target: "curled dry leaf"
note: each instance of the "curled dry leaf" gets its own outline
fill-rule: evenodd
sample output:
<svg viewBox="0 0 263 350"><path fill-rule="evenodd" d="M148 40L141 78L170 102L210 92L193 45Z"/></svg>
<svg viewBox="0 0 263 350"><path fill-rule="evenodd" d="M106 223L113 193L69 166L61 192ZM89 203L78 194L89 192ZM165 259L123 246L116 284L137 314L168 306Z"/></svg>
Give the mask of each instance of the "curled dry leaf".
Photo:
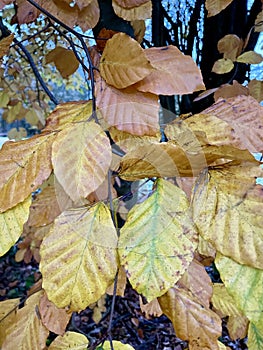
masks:
<svg viewBox="0 0 263 350"><path fill-rule="evenodd" d="M149 48L144 51L147 58L155 69L150 74L138 83L137 82L136 87L139 91L155 93L153 94L171 95L180 94L178 95L186 94L205 89L200 69L197 66L191 57L183 54L177 47L171 45L164 47Z"/></svg>
<svg viewBox="0 0 263 350"><path fill-rule="evenodd" d="M112 85L118 89L125 88L141 80L151 73L153 69L146 56L144 51L138 42L127 35L123 33L117 33L110 39L107 42L100 61L100 71L101 75L109 85Z"/></svg>
<svg viewBox="0 0 263 350"><path fill-rule="evenodd" d="M8 53L10 46L12 43L14 36L13 34L12 34L7 37L3 38L0 42L0 58L1 58Z"/></svg>
<svg viewBox="0 0 263 350"><path fill-rule="evenodd" d="M151 18L152 12L152 5L151 1L148 1L138 6L129 8L120 7L117 1L113 0L112 3L114 11L117 15L125 20L129 21L140 20L144 20L150 18Z"/></svg>
<svg viewBox="0 0 263 350"><path fill-rule="evenodd" d="M227 59L234 61L236 58L241 52L243 44L243 41L236 35L232 34L228 34L218 41L217 47L219 52L224 54L224 58Z"/></svg>
<svg viewBox="0 0 263 350"><path fill-rule="evenodd" d="M231 4L233 0L206 0L205 2L205 6L208 12L208 17L214 16L221 12L223 10L230 4Z"/></svg>

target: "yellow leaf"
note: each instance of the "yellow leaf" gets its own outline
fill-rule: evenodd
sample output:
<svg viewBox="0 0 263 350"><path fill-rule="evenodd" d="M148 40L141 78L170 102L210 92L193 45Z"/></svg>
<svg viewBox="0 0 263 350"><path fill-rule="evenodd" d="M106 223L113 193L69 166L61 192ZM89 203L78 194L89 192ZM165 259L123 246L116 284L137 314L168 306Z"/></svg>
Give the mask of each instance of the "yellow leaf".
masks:
<svg viewBox="0 0 263 350"><path fill-rule="evenodd" d="M260 80L252 79L248 84L249 94L253 97L259 102L261 102L263 99L263 81L258 81Z"/></svg>
<svg viewBox="0 0 263 350"><path fill-rule="evenodd" d="M115 350L131 350L135 349L130 345L128 344L124 344L119 341L114 340L112 341L114 349ZM102 348L104 350L111 350L111 348L110 341L105 341Z"/></svg>
<svg viewBox="0 0 263 350"><path fill-rule="evenodd" d="M133 7L126 8L119 6L118 1L112 0L112 4L114 11L117 15L125 20L129 21L140 20L144 20L150 18L151 18L152 12L152 5L151 1L148 1L141 4L137 6Z"/></svg>
<svg viewBox="0 0 263 350"><path fill-rule="evenodd" d="M148 2L150 0L114 0L118 5L124 8L131 8L139 6Z"/></svg>
<svg viewBox="0 0 263 350"><path fill-rule="evenodd" d="M43 325L50 331L56 334L63 335L65 332L65 330L69 321L71 317L72 312L68 312L64 309L60 309L56 307L53 303L49 301L45 293L40 299L39 304L39 311Z"/></svg>
<svg viewBox="0 0 263 350"><path fill-rule="evenodd" d="M233 0L206 0L205 2L205 6L208 12L208 17L214 16L216 15L226 8Z"/></svg>
<svg viewBox="0 0 263 350"><path fill-rule="evenodd" d="M56 67L59 71L63 78L67 78L71 75L78 69L79 63L73 51L67 49L59 46L56 46L55 48L46 55L46 63L49 63L54 62L54 63Z"/></svg>
<svg viewBox="0 0 263 350"><path fill-rule="evenodd" d="M87 348L89 344L87 337L80 333L69 331L68 331L62 336L58 336L51 344L48 349L51 350L59 350L72 349L76 349L80 350L83 349L87 349Z"/></svg>
<svg viewBox="0 0 263 350"><path fill-rule="evenodd" d="M251 152L257 152L263 150L263 106L260 106L258 102L254 98L250 96L237 96L233 98L229 98L225 100L219 100L213 105L202 112L203 113L216 116L221 119L226 121L232 128L234 133L242 142L242 149L246 148Z"/></svg>
<svg viewBox="0 0 263 350"><path fill-rule="evenodd" d="M117 245L117 235L108 209L103 203L99 203L88 209L84 207L77 209L72 209L64 212L56 219L53 227L50 232L44 239L40 249L41 259L40 267L43 277L43 287L47 293L49 299L60 308L69 306L71 311L79 311L84 309L90 304L96 301L105 293L108 286L112 283L118 268L116 247Z"/></svg>
<svg viewBox="0 0 263 350"><path fill-rule="evenodd" d="M134 31L134 35L137 41L141 44L141 43L143 40L145 34L146 28L145 21L143 20L135 20L130 22L132 26Z"/></svg>
<svg viewBox="0 0 263 350"><path fill-rule="evenodd" d="M17 241L23 231L23 224L27 221L29 214L29 208L31 204L31 195L23 202L8 210L3 213L0 213L0 225L1 229L0 234L1 239L0 240L0 256L3 256Z"/></svg>
<svg viewBox="0 0 263 350"><path fill-rule="evenodd" d="M9 100L10 99L8 94L7 92L3 90L3 91L0 92L0 108L2 108L7 107Z"/></svg>
<svg viewBox="0 0 263 350"><path fill-rule="evenodd" d="M11 299L0 302L0 348L6 336L6 330L14 323L16 311L19 305L20 299L16 298L17 299Z"/></svg>
<svg viewBox="0 0 263 350"><path fill-rule="evenodd" d="M236 35L232 34L228 34L218 41L217 47L219 52L224 54L224 58L227 59L231 59L229 60L235 61L236 57L240 54L242 47L243 43L241 39Z"/></svg>
<svg viewBox="0 0 263 350"><path fill-rule="evenodd" d="M124 297L126 285L127 285L127 280L126 273L123 267L121 265L118 271L117 284L116 295L123 297ZM113 284L109 286L106 292L107 294L112 295L114 294L114 282Z"/></svg>
<svg viewBox="0 0 263 350"><path fill-rule="evenodd" d="M254 51L247 51L249 52L244 52L244 53L237 57L236 61L239 62L249 64L258 64L262 62L263 60L263 59L262 55L257 53Z"/></svg>
<svg viewBox="0 0 263 350"><path fill-rule="evenodd" d="M229 293L233 298L237 306L249 320L253 323L261 325L261 329L262 331L263 319L263 312L262 314L263 306L263 290L262 286L263 282L263 271L249 266L239 264L233 260L218 253L215 262L216 266L220 273L220 276Z"/></svg>
<svg viewBox="0 0 263 350"><path fill-rule="evenodd" d="M81 122L76 124L73 124L59 132L53 144L52 151L52 161L55 175L67 194L75 201L86 197L100 186L106 177L111 163L112 154L109 140L99 125L94 122Z"/></svg>
<svg viewBox="0 0 263 350"><path fill-rule="evenodd" d="M169 182L159 178L156 182L156 189L152 195L142 203L134 206L129 213L125 225L121 228L118 249L121 263L124 267L130 282L134 289L145 296L149 302L155 298L163 294L178 281L193 259L193 253L196 247L196 232L188 212L188 202L184 192Z"/></svg>
<svg viewBox="0 0 263 350"><path fill-rule="evenodd" d="M189 340L189 349L219 349L217 339L221 333L221 320L218 315L208 308L201 305L195 297L188 291L176 286L170 289L167 293L159 298L158 299L163 312L172 322L177 336L183 340Z"/></svg>
<svg viewBox="0 0 263 350"><path fill-rule="evenodd" d="M263 347L263 334L262 323L261 325L257 325L251 322L249 325L248 334L248 343L247 341L248 349L251 350L261 350Z"/></svg>
<svg viewBox="0 0 263 350"><path fill-rule="evenodd" d="M14 36L14 34L12 34L7 37L6 37L1 40L0 41L0 58L1 58L8 53L10 46L12 43Z"/></svg>
<svg viewBox="0 0 263 350"><path fill-rule="evenodd" d="M125 88L141 80L151 73L153 69L146 56L144 51L138 42L127 35L123 33L117 33L110 39L107 42L100 61L100 71L101 75L109 85L112 85L118 89Z"/></svg>
<svg viewBox="0 0 263 350"><path fill-rule="evenodd" d="M231 59L225 58L221 58L223 59L218 59L214 64L212 68L212 72L216 73L217 74L224 74L230 72L234 67L234 65Z"/></svg>
<svg viewBox="0 0 263 350"><path fill-rule="evenodd" d="M150 48L144 51L147 58L150 62L154 69L151 73L142 80L136 84L136 87L139 91L155 93L153 94L172 95L179 94L179 95L192 93L192 92L205 89L200 69L197 66L192 57L185 55L175 46L169 45L170 46Z"/></svg>
<svg viewBox="0 0 263 350"><path fill-rule="evenodd" d="M39 317L37 312L38 308L39 300L43 292L39 292L27 298L26 304L23 308L18 310L16 314L14 323L5 331L7 335L4 342L2 346L2 350L7 350L22 349L20 350L33 349L40 350L45 348L46 342L49 332L46 328L42 323Z"/></svg>
<svg viewBox="0 0 263 350"><path fill-rule="evenodd" d="M48 178L52 170L51 159L51 147L55 135L52 133L44 133L22 141L12 142L6 142L3 146L0 152L0 195L1 199L0 208L0 212L6 211L8 209L13 207L19 203L24 201L27 197L41 185L44 180Z"/></svg>
<svg viewBox="0 0 263 350"><path fill-rule="evenodd" d="M263 268L263 260L262 251L263 247L262 232L263 218L262 214L263 210L263 187L255 184L255 178L262 177L263 170L252 163L231 164L216 167L201 175L193 191L193 216L200 233L204 239L210 242L219 252L230 257L238 262L259 268Z"/></svg>
<svg viewBox="0 0 263 350"><path fill-rule="evenodd" d="M139 92L133 87L120 90L106 84L105 81L102 80L96 83L96 99L99 110L103 117L109 125L114 127L121 131L128 132L133 135L143 136L144 135L155 135L159 129L159 109L158 96L148 93Z"/></svg>
<svg viewBox="0 0 263 350"><path fill-rule="evenodd" d="M259 32L263 31L263 11L261 11L257 16L257 17L255 21L255 32Z"/></svg>
<svg viewBox="0 0 263 350"><path fill-rule="evenodd" d="M88 120L92 114L92 101L78 101L76 102L69 102L63 103L57 106L54 110L48 117L46 121L46 125L45 130L60 130L65 128L71 123L76 123L88 121Z"/></svg>

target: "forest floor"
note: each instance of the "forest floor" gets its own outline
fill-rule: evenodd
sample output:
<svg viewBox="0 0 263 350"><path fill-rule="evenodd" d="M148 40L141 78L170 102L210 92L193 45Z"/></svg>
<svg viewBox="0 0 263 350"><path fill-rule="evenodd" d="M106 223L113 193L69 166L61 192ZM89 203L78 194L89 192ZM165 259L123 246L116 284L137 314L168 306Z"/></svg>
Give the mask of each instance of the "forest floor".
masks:
<svg viewBox="0 0 263 350"><path fill-rule="evenodd" d="M166 316L154 317L147 319L141 311L139 303L139 295L127 284L124 297L116 297L116 302L111 326L112 338L129 344L133 346L135 350L182 350L188 348L188 344L175 336L173 327L170 321ZM22 301L26 299L28 290L41 278L37 263L33 262L26 264L22 262L19 263L15 261L15 248L12 248L7 254L0 259L0 301L13 298L21 298ZM94 310L88 308L80 313L74 313L70 323L68 326L68 330L80 332L86 335L89 340L91 345L88 349L95 350L102 340L107 339L108 333L112 297L108 296L105 300L101 320L96 324L93 319ZM246 339L231 341L227 333L227 330L223 322L223 335L219 340L231 349L238 350L247 350ZM50 340L54 339L55 335L51 334Z"/></svg>

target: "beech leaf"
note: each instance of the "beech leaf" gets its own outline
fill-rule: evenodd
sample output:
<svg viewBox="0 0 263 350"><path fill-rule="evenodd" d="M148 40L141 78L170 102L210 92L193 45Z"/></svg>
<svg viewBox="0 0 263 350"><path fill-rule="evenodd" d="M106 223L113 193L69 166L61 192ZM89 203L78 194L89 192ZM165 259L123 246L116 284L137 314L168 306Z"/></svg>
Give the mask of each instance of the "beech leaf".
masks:
<svg viewBox="0 0 263 350"><path fill-rule="evenodd" d="M262 323L261 325L257 325L252 322L250 322L248 330L248 342L247 340L248 349L257 350L261 350L263 347L263 334Z"/></svg>
<svg viewBox="0 0 263 350"><path fill-rule="evenodd" d="M236 61L241 63L252 64L258 64L262 62L263 60L263 59L262 55L257 53L254 51L249 51L245 52L237 57Z"/></svg>
<svg viewBox="0 0 263 350"><path fill-rule="evenodd" d="M127 220L121 229L118 247L121 265L125 268L128 277L131 284L136 291L143 294L147 298L148 302L159 296L164 294L170 287L174 285L186 270L193 259L193 253L196 247L196 233L188 211L188 201L184 192L177 187L162 179L158 179L155 184L156 188L153 194L147 199L143 203L135 205L128 214Z"/></svg>
<svg viewBox="0 0 263 350"><path fill-rule="evenodd" d="M133 87L129 87L125 89L119 90L111 86L107 85L105 81L103 80L96 83L96 94L98 109L107 123L111 126L113 126L119 130L127 132L133 135L143 136L144 135L155 135L159 129L159 109L158 96L148 93L139 92Z"/></svg>
<svg viewBox="0 0 263 350"><path fill-rule="evenodd" d="M3 146L0 152L0 193L1 199L0 208L0 212L2 212L13 207L22 202L48 178L52 170L51 157L51 149L55 134L53 133L44 133L22 141L14 142L6 142Z"/></svg>
<svg viewBox="0 0 263 350"><path fill-rule="evenodd" d="M149 92L156 94L169 95L173 95L177 94L179 95L192 93L192 92L205 89L200 69L197 66L192 57L185 55L175 46L169 45L170 46L149 48L144 51L147 58L150 62L154 69L148 76L136 84L136 88L140 91Z"/></svg>
<svg viewBox="0 0 263 350"><path fill-rule="evenodd" d="M84 32L88 30L89 29L94 28L97 23L98 23L100 16L100 10L98 2L98 0L92 0L84 7L82 7L78 14L77 24L80 26L83 31Z"/></svg>
<svg viewBox="0 0 263 350"><path fill-rule="evenodd" d="M0 58L1 58L9 52L10 45L11 45L14 38L14 35L12 34L6 37L1 40L0 41Z"/></svg>
<svg viewBox="0 0 263 350"><path fill-rule="evenodd" d="M68 306L71 311L79 311L84 310L87 306L96 301L105 293L107 288L113 281L117 271L118 266L116 249L117 245L117 237L116 230L111 219L111 215L108 208L102 203L99 203L88 209L84 207L68 210L64 212L55 220L54 225L47 236L45 236L40 249L41 260L40 269L43 276L43 287L47 293L48 299L60 308Z"/></svg>
<svg viewBox="0 0 263 350"><path fill-rule="evenodd" d="M263 210L263 186L255 184L255 178L263 176L263 170L258 166L252 163L230 164L214 167L206 173L201 174L197 182L193 192L193 216L196 224L202 237L211 243L220 252L225 255L230 257L240 263L259 268L263 268L263 260L262 251L263 247L262 232L263 218L262 214Z"/></svg>
<svg viewBox="0 0 263 350"><path fill-rule="evenodd" d="M1 226L0 235L0 256L3 256L17 241L23 231L23 226L27 220L29 216L29 208L31 204L31 195L23 202L8 210L3 213L0 213L0 228Z"/></svg>
<svg viewBox="0 0 263 350"><path fill-rule="evenodd" d="M111 163L112 152L109 140L99 125L94 122L81 122L76 124L72 124L58 133L57 137L53 143L52 152L52 161L55 175L67 194L75 201L85 198L92 192L94 192L102 183L106 177Z"/></svg>
<svg viewBox="0 0 263 350"><path fill-rule="evenodd" d="M212 72L216 73L217 74L224 74L229 72L234 68L234 64L231 59L227 58L221 58L223 59L218 59L214 64L212 68Z"/></svg>
<svg viewBox="0 0 263 350"><path fill-rule="evenodd" d="M243 43L241 39L236 35L232 34L227 34L229 35L226 35L218 41L217 47L219 52L224 54L224 58L227 59L234 61L239 54L242 48Z"/></svg>
<svg viewBox="0 0 263 350"><path fill-rule="evenodd" d="M134 349L131 345L127 344L124 344L119 341L114 340L112 341L114 349L115 350L130 350ZM110 341L105 341L102 347L102 350L111 350L111 346Z"/></svg>
<svg viewBox="0 0 263 350"><path fill-rule="evenodd" d="M152 5L151 1L148 1L134 7L125 8L121 6L119 6L118 1L113 0L112 3L113 8L115 13L120 17L127 21L141 20L145 20L146 19L151 18L152 12Z"/></svg>
<svg viewBox="0 0 263 350"><path fill-rule="evenodd" d="M231 4L233 0L206 0L205 2L205 6L208 12L208 17L214 16L221 12L223 10L230 4Z"/></svg>
<svg viewBox="0 0 263 350"><path fill-rule="evenodd" d="M254 79L248 83L249 94L253 97L259 102L261 102L263 99L263 81L258 80Z"/></svg>
<svg viewBox="0 0 263 350"><path fill-rule="evenodd" d="M87 349L88 345L89 345L89 341L86 336L80 333L69 331L68 331L62 336L58 336L51 344L48 348L50 350L59 350L72 349L76 349L80 350L83 349Z"/></svg>
<svg viewBox="0 0 263 350"><path fill-rule="evenodd" d="M78 69L79 63L73 51L67 49L63 47L57 46L55 48L46 55L46 63L50 63L53 62L63 78L67 78L71 75Z"/></svg>
<svg viewBox="0 0 263 350"><path fill-rule="evenodd" d="M123 33L117 33L110 39L107 42L100 61L100 71L101 75L109 85L112 85L118 89L125 88L141 80L151 73L153 69L144 52L144 51L138 42L127 35Z"/></svg>
<svg viewBox="0 0 263 350"><path fill-rule="evenodd" d="M0 302L0 348L6 336L6 331L15 321L15 315L19 305L20 300L21 299L17 298L15 299L11 299L3 301Z"/></svg>
<svg viewBox="0 0 263 350"><path fill-rule="evenodd" d="M175 286L169 290L166 294L158 298L162 311L172 322L177 336L183 340L189 341L190 349L219 349L217 342L217 338L221 335L221 320L218 315L208 308L200 304L197 298L194 297L191 292L177 286Z"/></svg>
<svg viewBox="0 0 263 350"><path fill-rule="evenodd" d="M120 7L127 8L133 8L139 6L148 2L150 1L148 0L114 0Z"/></svg>

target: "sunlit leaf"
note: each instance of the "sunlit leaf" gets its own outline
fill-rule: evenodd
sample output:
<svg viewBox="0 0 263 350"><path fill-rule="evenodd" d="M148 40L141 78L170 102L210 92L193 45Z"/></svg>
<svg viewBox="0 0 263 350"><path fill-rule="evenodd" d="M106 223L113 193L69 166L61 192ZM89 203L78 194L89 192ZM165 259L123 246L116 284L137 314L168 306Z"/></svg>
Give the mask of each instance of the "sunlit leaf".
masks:
<svg viewBox="0 0 263 350"><path fill-rule="evenodd" d="M53 303L49 301L45 293L40 299L39 304L39 311L43 325L50 331L56 334L63 335L65 332L68 323L71 317L71 312L68 312L64 309L60 309L56 307Z"/></svg>
<svg viewBox="0 0 263 350"><path fill-rule="evenodd" d="M262 214L263 210L263 187L255 184L255 178L262 177L263 171L260 167L250 163L243 163L235 165L230 164L212 168L206 173L200 175L193 192L193 214L194 220L203 238L211 243L221 253L241 263L260 268L263 268L263 260L262 251L263 247L262 232L263 218Z"/></svg>
<svg viewBox="0 0 263 350"><path fill-rule="evenodd" d="M243 43L241 39L236 35L232 34L228 34L218 41L217 47L219 52L224 54L224 58L227 59L234 61L241 51Z"/></svg>
<svg viewBox="0 0 263 350"><path fill-rule="evenodd" d="M193 253L196 247L196 233L188 211L188 202L184 192L167 181L160 179L156 181L156 188L153 194L142 203L135 206L130 210L126 223L121 229L118 248L121 262L134 289L141 293L150 301L166 292L180 278L191 262L193 258Z"/></svg>
<svg viewBox="0 0 263 350"><path fill-rule="evenodd" d="M127 35L123 33L118 33L108 40L100 60L100 71L101 75L109 85L112 85L117 88L125 88L141 80L151 73L153 69L146 56L144 51L138 42Z"/></svg>
<svg viewBox="0 0 263 350"><path fill-rule="evenodd" d="M262 62L263 60L263 59L262 55L257 53L254 51L249 51L245 52L237 57L236 61L241 63L252 64L258 64Z"/></svg>
<svg viewBox="0 0 263 350"><path fill-rule="evenodd" d="M223 100L219 100L213 105L202 112L203 113L217 116L219 118L226 121L232 128L237 137L239 137L242 142L243 148L247 148L251 152L255 152L259 151L263 149L263 106L260 106L258 102L254 98L250 96L236 96L236 97Z"/></svg>
<svg viewBox="0 0 263 350"><path fill-rule="evenodd" d="M6 211L0 214L0 256L2 256L15 244L22 233L24 224L27 220L29 215L29 208L31 204L31 197L28 197L25 201Z"/></svg>
<svg viewBox="0 0 263 350"><path fill-rule="evenodd" d="M41 246L41 263L40 267L43 277L43 287L47 293L49 300L59 307L64 307L69 306L72 311L79 311L84 309L90 304L96 301L105 293L107 288L112 282L117 271L117 255L116 251L117 241L117 234L112 222L110 212L104 204L99 203L88 209L84 207L77 209L73 209L63 212L55 221L54 225L49 234L45 237Z"/></svg>
<svg viewBox="0 0 263 350"><path fill-rule="evenodd" d="M239 264L233 260L218 253L215 261L217 269L219 270L221 278L226 287L228 292L233 298L237 306L252 323L263 325L263 312L262 314L263 306L263 271L249 266ZM245 252L248 253L248 248Z"/></svg>
<svg viewBox="0 0 263 350"><path fill-rule="evenodd" d="M89 341L86 336L80 333L69 331L68 331L62 336L58 336L51 344L48 349L51 350L59 350L72 349L76 349L80 350L83 349L87 349L88 345L89 345Z"/></svg>
<svg viewBox="0 0 263 350"><path fill-rule="evenodd" d="M51 133L44 133L22 141L14 142L8 142L4 144L0 152L0 194L1 198L0 209L0 213L22 202L48 178L52 170L51 159L51 149L55 134Z"/></svg>
<svg viewBox="0 0 263 350"><path fill-rule="evenodd" d="M25 349L33 349L40 350L45 348L46 342L49 332L43 324L38 316L37 311L39 302L42 292L38 292L27 299L26 304L23 308L18 310L15 317L15 321L6 331L6 337L4 342L2 346L2 350Z"/></svg>
<svg viewBox="0 0 263 350"><path fill-rule="evenodd" d="M218 315L208 308L200 304L197 298L194 297L191 292L176 286L170 289L166 294L157 299L164 313L172 322L177 336L183 340L189 340L190 349L218 349L217 339L221 333L221 320Z"/></svg>
<svg viewBox="0 0 263 350"><path fill-rule="evenodd" d="M223 59L218 59L214 64L212 68L212 72L216 73L217 74L224 74L229 72L234 68L234 64L231 59L225 58L221 58Z"/></svg>
<svg viewBox="0 0 263 350"><path fill-rule="evenodd" d="M76 123L83 122L88 120L92 114L92 101L75 101L73 102L69 102L63 103L57 106L47 118L46 123L45 130L61 130L67 126L71 123Z"/></svg>
<svg viewBox="0 0 263 350"><path fill-rule="evenodd" d="M121 131L129 132L130 134L142 136L143 135L155 135L159 129L159 114L158 116L159 109L158 96L148 93L139 92L133 87L120 90L106 84L104 80L102 80L96 83L96 90L97 104L100 112L107 123Z"/></svg>
<svg viewBox="0 0 263 350"><path fill-rule="evenodd" d="M91 2L90 0L88 5L82 8L78 15L77 23L81 28L84 32L92 28L98 23L100 15L100 11L99 7L98 2L97 0L92 0Z"/></svg>
<svg viewBox="0 0 263 350"><path fill-rule="evenodd" d="M154 69L151 73L136 85L137 89L144 92L150 92L155 94L170 95L180 94L179 95L191 93L198 90L204 90L205 88L200 70L190 56L183 54L176 46L168 45L170 46L149 48L144 51L147 58L150 62Z"/></svg>
<svg viewBox="0 0 263 350"><path fill-rule="evenodd" d="M55 175L67 194L75 201L86 197L100 186L105 179L111 163L111 149L109 140L99 125L94 122L82 122L72 125L59 132L53 144L52 151L52 161Z"/></svg>
<svg viewBox="0 0 263 350"><path fill-rule="evenodd" d="M208 17L214 16L216 15L226 8L233 0L206 0L205 2L205 6L208 12Z"/></svg>
<svg viewBox="0 0 263 350"><path fill-rule="evenodd" d="M144 3L137 6L136 7L126 8L119 6L118 2L114 0L112 0L112 4L114 11L117 15L125 20L129 21L140 20L144 20L150 18L151 18L152 12L152 5L151 1L144 2Z"/></svg>
<svg viewBox="0 0 263 350"><path fill-rule="evenodd" d="M18 308L20 299L16 298L17 299L11 299L3 301L0 302L0 346L2 346L2 344L6 336L6 330L13 324L15 320L15 316L17 309Z"/></svg>

